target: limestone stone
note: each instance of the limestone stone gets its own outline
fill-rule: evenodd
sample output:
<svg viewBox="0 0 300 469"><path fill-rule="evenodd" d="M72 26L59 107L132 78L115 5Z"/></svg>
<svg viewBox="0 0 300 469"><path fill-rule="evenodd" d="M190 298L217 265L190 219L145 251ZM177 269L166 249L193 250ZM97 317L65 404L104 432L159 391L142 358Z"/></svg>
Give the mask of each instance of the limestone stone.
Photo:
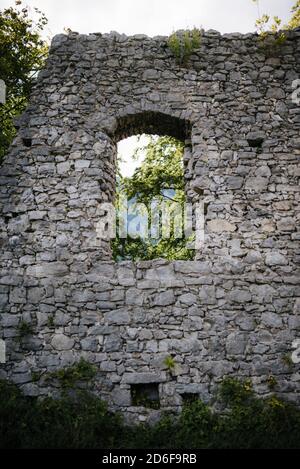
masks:
<svg viewBox="0 0 300 469"><path fill-rule="evenodd" d="M26 303L26 289L22 287L15 287L11 289L10 298L10 302L13 303L22 304Z"/></svg>
<svg viewBox="0 0 300 469"><path fill-rule="evenodd" d="M89 167L91 162L89 160L79 159L75 161L75 170L79 171L85 168L87 168Z"/></svg>
<svg viewBox="0 0 300 469"><path fill-rule="evenodd" d="M52 339L51 343L53 348L57 350L69 350L73 348L74 344L74 339L73 339L69 337L64 334L60 333L61 334L55 334Z"/></svg>
<svg viewBox="0 0 300 469"><path fill-rule="evenodd" d="M47 276L61 277L67 275L69 271L68 267L65 263L61 262L45 262L43 263L29 266L26 270L26 272L28 276L39 277L49 277Z"/></svg>
<svg viewBox="0 0 300 469"><path fill-rule="evenodd" d="M62 162L57 164L57 173L59 174L63 174L67 173L70 169L70 162L66 161L68 162Z"/></svg>
<svg viewBox="0 0 300 469"><path fill-rule="evenodd" d="M221 219L216 219L208 221L207 224L209 230L216 233L228 232L232 232L236 230L236 225L227 221L228 220L223 219L219 218Z"/></svg>
<svg viewBox="0 0 300 469"><path fill-rule="evenodd" d="M117 386L114 389L112 392L112 399L115 404L120 407L127 407L131 405L131 397L130 392L129 390L123 389Z"/></svg>
<svg viewBox="0 0 300 469"><path fill-rule="evenodd" d="M108 323L109 324L114 324L118 325L123 324L128 324L130 321L130 317L128 311L125 309L119 309L117 310L113 310L109 312L104 314L105 319Z"/></svg>
<svg viewBox="0 0 300 469"><path fill-rule="evenodd" d="M287 264L288 262L285 256L279 252L275 251L271 251L266 254L265 263L269 266L282 266Z"/></svg>
<svg viewBox="0 0 300 469"><path fill-rule="evenodd" d="M203 304L215 304L216 302L216 296L215 287L213 286L204 286L200 288L199 289L199 295L200 303Z"/></svg>
<svg viewBox="0 0 300 469"><path fill-rule="evenodd" d="M173 291L172 290L168 290L155 295L155 296L152 301L153 306L165 306L173 304L175 300Z"/></svg>
<svg viewBox="0 0 300 469"><path fill-rule="evenodd" d="M265 325L270 327L273 328L277 328L282 326L282 318L278 314L270 312L264 312L266 313L262 313L261 320Z"/></svg>
<svg viewBox="0 0 300 469"><path fill-rule="evenodd" d="M277 296L277 294L276 289L269 285L254 285L250 287L250 289L252 296L253 301L256 302L264 304L269 303L273 304L273 298Z"/></svg>
<svg viewBox="0 0 300 469"><path fill-rule="evenodd" d="M255 264L261 261L262 260L262 256L260 252L260 251L253 250L249 250L245 258L245 262L249 264Z"/></svg>
<svg viewBox="0 0 300 469"><path fill-rule="evenodd" d="M291 217L285 217L283 218L277 222L277 227L279 231L285 231L289 232L290 231L294 231L296 227L296 220Z"/></svg>
<svg viewBox="0 0 300 469"><path fill-rule="evenodd" d="M235 321L238 326L239 326L241 330L246 331L251 331L255 329L256 325L254 318L249 314L247 313L242 313L238 315Z"/></svg>
<svg viewBox="0 0 300 469"><path fill-rule="evenodd" d="M269 167L265 165L261 166L259 166L255 173L255 174L257 177L268 178L271 176L271 171Z"/></svg>
<svg viewBox="0 0 300 469"><path fill-rule="evenodd" d="M99 341L97 338L93 337L88 337L86 338L81 340L81 346L82 350L93 351L97 351L98 349Z"/></svg>
<svg viewBox="0 0 300 469"><path fill-rule="evenodd" d="M35 287L28 289L28 301L33 304L39 304L44 296L45 294L45 292L43 288Z"/></svg>
<svg viewBox="0 0 300 469"><path fill-rule="evenodd" d="M182 303L190 306L196 304L197 304L197 296L194 294L190 293L186 293L178 297L178 300Z"/></svg>
<svg viewBox="0 0 300 469"><path fill-rule="evenodd" d="M244 304L245 303L250 302L252 297L249 291L244 290L240 289L232 289L232 290L229 294L229 298L231 302L236 303L240 303Z"/></svg>
<svg viewBox="0 0 300 469"><path fill-rule="evenodd" d="M143 292L142 294L138 289L134 288L129 288L126 293L126 298L125 300L126 304L131 305L142 305L144 300Z"/></svg>
<svg viewBox="0 0 300 469"><path fill-rule="evenodd" d="M109 334L105 340L104 346L104 350L107 352L115 352L121 350L123 343L122 338L115 334Z"/></svg>
<svg viewBox="0 0 300 469"><path fill-rule="evenodd" d="M143 372L139 373L124 373L123 377L122 382L129 384L157 383L164 382L166 379L165 373L158 373Z"/></svg>
<svg viewBox="0 0 300 469"><path fill-rule="evenodd" d="M283 99L285 98L285 94L283 90L280 88L274 87L270 87L267 92L267 98L276 99Z"/></svg>
<svg viewBox="0 0 300 469"><path fill-rule="evenodd" d="M233 332L228 335L226 342L226 350L229 355L240 355L244 354L246 348L247 342L247 336L245 333Z"/></svg>
<svg viewBox="0 0 300 469"><path fill-rule="evenodd" d="M246 179L245 189L252 190L256 192L261 192L265 190L267 190L269 179L266 177L256 176L258 177L250 177Z"/></svg>
<svg viewBox="0 0 300 469"><path fill-rule="evenodd" d="M226 184L229 190L230 189L239 189L242 187L244 180L244 178L239 176L228 176L226 180Z"/></svg>

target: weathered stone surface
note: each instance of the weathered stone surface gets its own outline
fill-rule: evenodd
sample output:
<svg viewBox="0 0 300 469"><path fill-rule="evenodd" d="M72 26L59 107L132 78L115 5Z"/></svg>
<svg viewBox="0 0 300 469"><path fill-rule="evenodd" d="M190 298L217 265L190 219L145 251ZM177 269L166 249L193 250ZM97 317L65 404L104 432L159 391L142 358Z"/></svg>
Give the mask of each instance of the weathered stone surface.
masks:
<svg viewBox="0 0 300 469"><path fill-rule="evenodd" d="M267 190L268 182L269 181L268 178L267 178L259 176L255 177L249 177L246 181L245 189L252 190L256 192L261 192L265 190Z"/></svg>
<svg viewBox="0 0 300 469"><path fill-rule="evenodd" d="M208 229L213 232L218 233L227 232L231 232L235 231L236 227L236 225L231 223L226 220L222 219L215 219L207 222Z"/></svg>
<svg viewBox="0 0 300 469"><path fill-rule="evenodd" d="M297 106L287 99L291 94L291 83L298 75L299 31L291 31L278 56L267 58L261 53L255 36L235 34L222 36L214 31L204 32L200 47L186 66L178 66L167 44L167 38L128 37L114 33L106 35L60 35L54 38L46 68L39 76L28 107L19 123L19 131L1 165L0 184L0 240L0 336L6 345L6 364L1 365L0 376L15 381L29 395L57 394L58 390L43 382L32 383L31 369L43 373L72 365L83 358L96 365L98 372L90 386L115 409L121 409L137 420L131 400L131 384L159 384L161 410L178 410L182 404L181 392L200 392L208 401L223 376L252 377L262 393L270 392L264 384L271 373L276 377L280 394L300 402L296 364L292 373L281 359L291 351L299 329L299 187L299 119ZM185 192L204 233L193 260L170 261L164 260L112 262L110 239L101 237L100 227L107 214L104 204L114 201L116 144L122 138L141 133L171 135L186 143L184 154ZM172 375L165 365L165 358L172 356L176 365ZM31 139L31 147L24 145L25 136Z"/></svg>
<svg viewBox="0 0 300 469"><path fill-rule="evenodd" d="M242 313L238 315L235 321L238 326L239 326L241 330L246 331L251 331L255 329L256 325L254 318L250 315L246 313Z"/></svg>
<svg viewBox="0 0 300 469"><path fill-rule="evenodd" d="M28 290L28 301L33 304L39 304L43 297L44 297L45 293L44 289L37 287L33 287Z"/></svg>
<svg viewBox="0 0 300 469"><path fill-rule="evenodd" d="M126 304L131 305L140 305L140 307L143 303L144 299L143 293L138 290L139 289L133 288L129 288L126 293L126 298L125 300Z"/></svg>
<svg viewBox="0 0 300 469"><path fill-rule="evenodd" d="M70 162L61 162L63 163L58 163L57 166L57 173L59 174L63 174L67 173L70 169Z"/></svg>
<svg viewBox="0 0 300 469"><path fill-rule="evenodd" d="M239 176L229 176L226 180L226 184L228 189L239 189L242 187L244 180L244 178Z"/></svg>
<svg viewBox="0 0 300 469"><path fill-rule="evenodd" d="M29 266L26 271L26 272L28 276L39 277L43 277L54 276L61 277L67 275L69 270L68 271L68 266L62 262L45 262L42 264Z"/></svg>
<svg viewBox="0 0 300 469"><path fill-rule="evenodd" d="M174 303L174 294L172 290L167 290L167 291L159 293L153 298L152 303L153 306L165 306L170 305Z"/></svg>
<svg viewBox="0 0 300 469"><path fill-rule="evenodd" d="M97 338L93 337L88 337L82 340L81 341L81 346L82 350L93 351L97 351L98 349L99 341Z"/></svg>
<svg viewBox="0 0 300 469"><path fill-rule="evenodd" d="M285 231L289 232L290 231L294 231L296 226L296 221L294 218L288 217L283 217L282 219L277 222L277 229L280 231Z"/></svg>
<svg viewBox="0 0 300 469"><path fill-rule="evenodd" d="M126 390L119 387L115 387L112 393L112 399L116 406L117 405L119 407L127 407L131 405L131 395L129 390Z"/></svg>
<svg viewBox="0 0 300 469"><path fill-rule="evenodd" d="M276 99L283 99L285 98L285 94L283 90L281 88L277 87L270 87L267 92L267 98Z"/></svg>
<svg viewBox="0 0 300 469"><path fill-rule="evenodd" d="M215 287L213 286L204 286L199 289L199 295L200 303L203 304L215 304L216 302L216 298Z"/></svg>
<svg viewBox="0 0 300 469"><path fill-rule="evenodd" d="M10 298L10 302L13 303L17 303L19 304L26 303L26 291L25 289L21 287L21 288L16 287L11 289Z"/></svg>
<svg viewBox="0 0 300 469"><path fill-rule="evenodd" d="M254 285L250 287L251 295L252 293L252 298L254 302L263 303L261 304L273 303L273 298L277 296L276 290L271 286L267 285Z"/></svg>
<svg viewBox="0 0 300 469"><path fill-rule="evenodd" d="M229 335L226 341L226 350L229 355L240 355L244 354L247 343L247 335L244 333L242 333L235 332L230 334Z"/></svg>
<svg viewBox="0 0 300 469"><path fill-rule="evenodd" d="M105 340L104 345L104 350L107 352L114 352L118 351L122 349L123 343L122 339L119 335L113 334L109 334Z"/></svg>
<svg viewBox="0 0 300 469"><path fill-rule="evenodd" d="M229 297L230 301L236 303L242 303L250 302L251 300L251 296L250 292L245 290L239 289L234 289L230 292Z"/></svg>
<svg viewBox="0 0 300 469"><path fill-rule="evenodd" d="M122 381L125 383L130 384L154 383L164 382L166 379L165 373L158 373L160 374L152 373L124 373Z"/></svg>
<svg viewBox="0 0 300 469"><path fill-rule="evenodd" d="M55 334L52 339L51 343L53 348L57 350L69 350L73 348L74 344L74 339L71 338L63 334Z"/></svg>
<svg viewBox="0 0 300 469"><path fill-rule="evenodd" d="M270 312L265 312L267 313L262 313L261 320L265 325L270 327L273 328L277 328L282 326L282 318L278 314Z"/></svg>
<svg viewBox="0 0 300 469"><path fill-rule="evenodd" d="M191 293L187 293L178 297L178 300L183 304L189 305L190 306L196 304L197 304L198 299L196 295Z"/></svg>
<svg viewBox="0 0 300 469"><path fill-rule="evenodd" d="M262 256L260 252L258 251L253 250L249 250L245 258L245 262L249 264L255 264L261 261L262 260Z"/></svg>
<svg viewBox="0 0 300 469"><path fill-rule="evenodd" d="M279 252L273 251L269 252L268 252L265 259L265 263L269 266L280 266L285 265L289 262L288 261L284 255Z"/></svg>
<svg viewBox="0 0 300 469"><path fill-rule="evenodd" d="M121 309L117 310L114 310L104 314L105 319L108 323L109 324L114 324L118 325L122 324L126 324L130 322L130 317L128 311L125 309Z"/></svg>

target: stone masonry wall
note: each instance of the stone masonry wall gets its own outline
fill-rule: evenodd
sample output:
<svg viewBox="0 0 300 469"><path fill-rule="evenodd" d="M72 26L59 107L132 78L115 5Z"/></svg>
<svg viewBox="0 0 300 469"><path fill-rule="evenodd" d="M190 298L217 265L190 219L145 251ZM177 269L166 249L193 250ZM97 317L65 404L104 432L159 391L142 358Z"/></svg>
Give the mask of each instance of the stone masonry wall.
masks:
<svg viewBox="0 0 300 469"><path fill-rule="evenodd" d="M202 399L209 400L218 382L226 375L251 377L258 393L267 394L274 376L277 391L288 398L300 402L299 365L291 362L292 341L300 337L299 248L299 201L300 107L291 98L294 80L299 78L300 29L287 33L287 40L278 48L262 47L256 35L220 34L214 31L204 33L200 48L192 55L188 68L177 65L164 37L124 36L116 33L83 35L74 34L54 36L46 68L40 74L27 110L17 123L19 131L1 168L1 245L0 314L2 361L0 375L17 382L28 395L42 395L56 391L43 379L46 373L75 363L82 357L96 364L98 370L94 391L128 416L156 415L157 411L132 406L130 386L137 383L159 383L161 409L179 409L182 393L198 393ZM109 243L97 236L97 226L104 214L101 203L114 200L116 145L119 139L142 132L172 135L185 141L185 175L187 197L194 203L203 200L205 209L205 244L192 261L112 262ZM173 376L167 369L163 360L172 355L176 364ZM24 323L30 324L30 332L21 338L20 331Z"/></svg>

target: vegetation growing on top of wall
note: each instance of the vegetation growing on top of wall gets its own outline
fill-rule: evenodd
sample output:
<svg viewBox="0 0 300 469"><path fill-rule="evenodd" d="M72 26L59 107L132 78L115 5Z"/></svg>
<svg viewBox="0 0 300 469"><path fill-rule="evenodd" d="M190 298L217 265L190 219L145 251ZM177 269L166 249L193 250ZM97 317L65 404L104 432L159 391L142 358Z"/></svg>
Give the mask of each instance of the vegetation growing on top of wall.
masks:
<svg viewBox="0 0 300 469"><path fill-rule="evenodd" d="M283 24L281 19L277 16L272 17L265 13L260 16L259 4L259 0L254 0L252 1L258 5L258 12L259 16L255 23L256 29L259 35L259 39L260 47L267 56L274 55L280 52L280 47L287 39L286 31L291 30L300 26L300 0L296 0L291 10L291 16L287 24Z"/></svg>
<svg viewBox="0 0 300 469"><path fill-rule="evenodd" d="M296 28L300 26L300 0L295 0L295 2L290 10L291 14L287 24L283 25L281 19L277 16L272 17L267 14L260 14L260 0L251 0L258 5L258 18L256 21L256 28L261 34L265 34L267 30L274 33L280 31L280 28L284 30L291 30ZM280 32L284 35L284 31Z"/></svg>
<svg viewBox="0 0 300 469"><path fill-rule="evenodd" d="M285 33L279 30L275 32L264 31L259 33L258 42L258 46L260 51L267 57L273 57L279 55L281 52L281 47L285 42L287 38Z"/></svg>
<svg viewBox="0 0 300 469"><path fill-rule="evenodd" d="M200 47L201 43L201 31L195 27L193 30L180 31L174 32L169 36L168 41L168 45L171 51L175 57L178 64L185 66L187 65L191 56L194 51Z"/></svg>
<svg viewBox="0 0 300 469"><path fill-rule="evenodd" d="M16 386L0 379L0 448L154 448L181 448L185 449L200 448L300 448L300 409L294 405L279 399L274 395L266 399L256 398L250 381L240 382L229 377L222 382L217 398L218 404L225 410L221 413L217 413L198 399L184 404L181 414L177 416L166 414L155 426L139 425L131 427L126 426L119 415L109 412L106 405L98 398L86 392L78 391L71 397L64 396L60 399L47 398L39 399L25 397Z"/></svg>

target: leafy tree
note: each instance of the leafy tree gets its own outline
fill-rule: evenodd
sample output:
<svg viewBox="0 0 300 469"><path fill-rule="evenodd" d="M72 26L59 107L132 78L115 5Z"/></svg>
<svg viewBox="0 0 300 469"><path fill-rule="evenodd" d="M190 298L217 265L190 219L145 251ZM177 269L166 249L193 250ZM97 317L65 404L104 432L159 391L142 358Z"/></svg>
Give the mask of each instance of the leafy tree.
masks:
<svg viewBox="0 0 300 469"><path fill-rule="evenodd" d="M186 67L190 57L194 50L199 48L201 44L201 32L198 28L193 28L193 30L186 30L183 32L174 32L169 36L168 41L168 45L170 49L174 55L178 64Z"/></svg>
<svg viewBox="0 0 300 469"><path fill-rule="evenodd" d="M145 153L145 157L140 167L136 169L132 177L123 177L118 173L118 188L117 193L118 221L120 227L120 213L122 209L122 200L126 197L131 213L138 209L137 204L143 204L147 208L149 227L152 220L151 203L160 208L164 204L165 209L178 216L184 219L184 205L185 201L183 167L182 155L184 147L183 143L171 137L164 136L158 138L152 137L146 146L138 150L134 157L138 158L141 151ZM193 250L187 248L187 239L178 234L172 216L170 226L170 237L161 237L165 228L161 214L160 217L158 239L142 237L137 238L128 236L124 238L117 237L112 244L114 258L118 260L125 259L152 259L156 258L177 259L193 259ZM142 214L136 216L134 220L129 218L129 222L142 223L144 219Z"/></svg>
<svg viewBox="0 0 300 469"><path fill-rule="evenodd" d="M136 196L138 201L142 203L149 203L154 196L158 196L165 199L167 196L165 192L168 189L178 192L174 196L177 200L184 199L183 165L182 158L184 146L183 143L171 137L158 137L160 138L151 137L149 143L144 147L137 150L133 159L137 159L142 152L146 152L144 160L141 166L137 168L132 177L123 179L124 188L128 197Z"/></svg>
<svg viewBox="0 0 300 469"><path fill-rule="evenodd" d="M18 0L15 7L10 7L0 11L0 79L4 80L6 87L6 104L0 104L0 162L5 154L15 134L15 130L12 119L22 113L26 106L37 72L43 66L48 47L46 42L42 39L41 34L47 22L45 15L35 7L34 12L35 20L30 18L30 12L27 6L22 7L22 2Z"/></svg>
<svg viewBox="0 0 300 469"><path fill-rule="evenodd" d="M260 15L259 6L259 0L251 0L258 5L258 13L259 17L256 21L256 26L257 30L263 38L268 34L268 31L273 33L277 33L282 30L290 30L296 28L300 26L300 0L296 0L296 1L291 10L291 17L287 24L283 25L281 19L277 16L272 17L267 14ZM283 41L286 38L282 32L280 36Z"/></svg>
<svg viewBox="0 0 300 469"><path fill-rule="evenodd" d="M291 13L292 11L292 15L288 23L287 27L288 29L292 29L296 28L300 26L300 0L297 0L293 7L292 8Z"/></svg>

